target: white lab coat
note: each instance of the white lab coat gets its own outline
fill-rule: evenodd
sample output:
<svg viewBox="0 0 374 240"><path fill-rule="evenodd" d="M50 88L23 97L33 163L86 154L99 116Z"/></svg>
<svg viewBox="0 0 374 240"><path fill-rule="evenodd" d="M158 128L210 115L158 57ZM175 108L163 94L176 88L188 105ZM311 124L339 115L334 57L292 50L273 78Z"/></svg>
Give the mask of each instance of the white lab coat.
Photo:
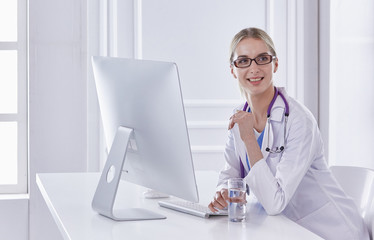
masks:
<svg viewBox="0 0 374 240"><path fill-rule="evenodd" d="M267 146L271 148L283 146L284 118L285 104L279 95L271 111L271 126L268 134L268 125L265 126L262 148L261 148L264 158L257 162L251 169L245 179L250 189L269 215L283 214L290 219L301 225L325 239L350 240L364 240L369 239L368 231L352 199L348 198L339 186L329 170L323 154L323 144L317 124L313 116L308 109L287 95L283 88L278 88L286 97L290 110L286 133L286 143L284 153L270 153L265 150ZM217 189L227 188L227 179L233 177L240 177L240 169L239 156L242 161L247 173L248 169L246 161L246 148L240 137L239 130L237 124L230 130L225 152L226 164L220 175ZM243 105L237 108L242 110Z"/></svg>

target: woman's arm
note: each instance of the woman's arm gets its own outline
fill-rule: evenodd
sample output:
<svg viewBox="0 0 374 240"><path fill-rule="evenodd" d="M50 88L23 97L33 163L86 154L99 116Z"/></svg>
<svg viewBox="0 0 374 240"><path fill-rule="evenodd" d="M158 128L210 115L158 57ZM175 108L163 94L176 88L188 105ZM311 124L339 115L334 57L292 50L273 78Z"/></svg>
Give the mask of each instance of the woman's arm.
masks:
<svg viewBox="0 0 374 240"><path fill-rule="evenodd" d="M316 122L312 117L306 114L293 119L295 121L289 121L289 126L286 143L286 147L282 155L279 153L274 156L270 156L273 160L278 161L274 175L266 162L266 159L262 159L253 166L246 178L247 183L252 191L263 206L269 215L273 215L281 213L286 207L293 196L296 190L312 163L317 153L321 151L321 143L319 131Z"/></svg>

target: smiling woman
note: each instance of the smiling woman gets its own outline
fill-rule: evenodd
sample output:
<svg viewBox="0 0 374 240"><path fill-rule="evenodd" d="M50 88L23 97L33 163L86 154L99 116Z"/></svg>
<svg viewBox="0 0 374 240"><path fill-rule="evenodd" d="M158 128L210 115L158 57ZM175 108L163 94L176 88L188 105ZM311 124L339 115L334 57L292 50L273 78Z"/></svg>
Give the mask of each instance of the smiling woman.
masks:
<svg viewBox="0 0 374 240"><path fill-rule="evenodd" d="M228 192L228 180L234 178L243 178L247 185L247 193L254 194L269 215L275 215L282 214L325 239L335 239L358 240L369 239L368 230L353 201L345 193L333 176L327 165L323 150L323 144L317 122L309 110L303 105L288 95L284 88L276 88L273 83L273 76L278 68L278 60L271 39L263 30L256 28L250 28L240 31L234 38L231 47L230 67L233 77L237 79L246 102L236 108L230 120L228 138L225 150L226 165L221 171L217 187L217 191L209 207L214 212L231 204Z"/></svg>

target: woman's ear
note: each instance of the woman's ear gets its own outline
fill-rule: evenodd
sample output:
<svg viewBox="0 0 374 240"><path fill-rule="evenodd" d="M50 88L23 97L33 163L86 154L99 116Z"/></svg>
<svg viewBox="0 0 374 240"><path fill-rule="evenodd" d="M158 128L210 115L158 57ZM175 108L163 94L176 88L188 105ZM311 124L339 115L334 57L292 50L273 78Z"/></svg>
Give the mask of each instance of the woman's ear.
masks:
<svg viewBox="0 0 374 240"><path fill-rule="evenodd" d="M230 64L231 72L231 73L236 80L237 78L237 77L234 71L234 67L231 65Z"/></svg>
<svg viewBox="0 0 374 240"><path fill-rule="evenodd" d="M278 68L278 58L276 58L274 62L274 69L273 71L275 74Z"/></svg>

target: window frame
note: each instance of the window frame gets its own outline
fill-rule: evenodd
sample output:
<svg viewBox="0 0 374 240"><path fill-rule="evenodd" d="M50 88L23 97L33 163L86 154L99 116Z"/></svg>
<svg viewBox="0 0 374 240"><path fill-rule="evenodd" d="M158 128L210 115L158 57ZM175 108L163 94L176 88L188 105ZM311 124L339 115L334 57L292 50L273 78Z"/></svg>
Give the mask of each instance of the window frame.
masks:
<svg viewBox="0 0 374 240"><path fill-rule="evenodd" d="M28 189L28 110L28 55L27 51L28 47L27 34L28 30L27 11L27 0L17 0L17 41L11 42L0 42L0 51L5 50L16 50L17 52L17 113L0 113L0 122L17 122L17 184L0 184L0 194L18 194L27 193Z"/></svg>

